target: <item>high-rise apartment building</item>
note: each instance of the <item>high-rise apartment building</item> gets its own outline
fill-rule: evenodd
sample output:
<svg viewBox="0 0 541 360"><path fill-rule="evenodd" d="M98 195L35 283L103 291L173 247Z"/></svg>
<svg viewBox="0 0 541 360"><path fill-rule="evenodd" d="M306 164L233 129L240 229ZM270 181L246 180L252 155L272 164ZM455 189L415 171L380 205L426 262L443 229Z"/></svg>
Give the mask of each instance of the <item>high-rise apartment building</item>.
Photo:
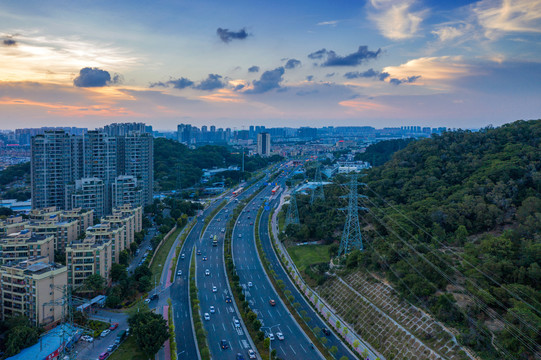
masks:
<svg viewBox="0 0 541 360"><path fill-rule="evenodd" d="M152 204L153 198L153 160L154 156L153 147L153 138L150 134L133 132L125 136L118 138L118 155L119 175L127 175L137 177L137 182L142 191L142 200L144 205Z"/></svg>
<svg viewBox="0 0 541 360"><path fill-rule="evenodd" d="M38 256L47 258L49 262L54 262L54 235L41 235L32 233L30 230L22 230L21 232L10 234L0 239L0 264L15 263L29 258Z"/></svg>
<svg viewBox="0 0 541 360"><path fill-rule="evenodd" d="M76 208L94 209L97 217L110 214L113 207L129 203L136 205L147 205L153 201L153 138L151 134L146 133L144 124L133 123L129 124L111 124L103 129L88 131L83 135L71 136L62 130L50 130L32 138L31 156L32 182L32 209L47 208L53 206L61 210Z"/></svg>
<svg viewBox="0 0 541 360"><path fill-rule="evenodd" d="M257 153L262 156L270 156L271 154L271 140L270 135L271 134L263 132L265 133L259 133L257 136Z"/></svg>
<svg viewBox="0 0 541 360"><path fill-rule="evenodd" d="M1 305L0 310L2 320L19 315L27 317L33 325L46 325L60 321L64 312L62 304L65 304L63 290L67 284L67 267L49 262L48 257L34 257L15 263L11 263L0 266L0 285L2 290L0 294Z"/></svg>
<svg viewBox="0 0 541 360"><path fill-rule="evenodd" d="M31 180L32 208L43 208L53 206L63 209L65 208L65 186L72 180L71 145L71 137L63 130L50 130L45 132L32 138L31 151Z"/></svg>

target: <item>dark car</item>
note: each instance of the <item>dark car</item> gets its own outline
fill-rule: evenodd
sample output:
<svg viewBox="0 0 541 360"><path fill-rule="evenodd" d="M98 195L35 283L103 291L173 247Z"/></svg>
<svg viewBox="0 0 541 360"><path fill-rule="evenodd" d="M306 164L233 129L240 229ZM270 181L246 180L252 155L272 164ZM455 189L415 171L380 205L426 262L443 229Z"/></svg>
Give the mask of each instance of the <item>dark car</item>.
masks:
<svg viewBox="0 0 541 360"><path fill-rule="evenodd" d="M228 349L229 347L227 340L221 340L220 345L222 349Z"/></svg>
<svg viewBox="0 0 541 360"><path fill-rule="evenodd" d="M225 302L227 303L231 303L232 301L230 297L226 297Z"/></svg>
<svg viewBox="0 0 541 360"><path fill-rule="evenodd" d="M159 299L159 295L155 293L156 294L154 294L149 298L152 300L154 300Z"/></svg>
<svg viewBox="0 0 541 360"><path fill-rule="evenodd" d="M244 360L244 358L242 354L238 353L237 352L236 359L237 360Z"/></svg>
<svg viewBox="0 0 541 360"><path fill-rule="evenodd" d="M326 336L330 336L331 334L330 330L326 328L323 328L322 331Z"/></svg>
<svg viewBox="0 0 541 360"><path fill-rule="evenodd" d="M199 250L197 250L197 255L201 255L201 251Z"/></svg>

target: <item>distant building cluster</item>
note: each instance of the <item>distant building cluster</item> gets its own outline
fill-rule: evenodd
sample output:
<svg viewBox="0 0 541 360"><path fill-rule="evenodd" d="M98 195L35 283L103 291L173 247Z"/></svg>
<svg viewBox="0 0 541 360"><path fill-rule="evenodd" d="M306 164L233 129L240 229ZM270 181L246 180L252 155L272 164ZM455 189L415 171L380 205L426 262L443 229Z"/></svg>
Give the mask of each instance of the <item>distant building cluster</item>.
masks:
<svg viewBox="0 0 541 360"><path fill-rule="evenodd" d="M94 226L94 211L90 209L59 210L55 207L31 210L27 219L19 215L0 220L0 319L23 314L35 325L45 325L58 322L62 318L63 290L67 284L78 289L89 275L98 274L108 280L112 263L119 262L119 253L135 241L135 232L142 231L142 207L125 204L112 210L112 214L102 217L100 223ZM55 263L55 251L65 254L66 266Z"/></svg>
<svg viewBox="0 0 541 360"><path fill-rule="evenodd" d="M39 209L51 207L68 210L74 208L93 209L98 217L110 214L113 208L126 204L145 205L152 202L153 190L153 136L146 132L146 125L138 123L127 124L112 124L100 129L88 131L75 135L63 129L47 130L31 138L31 174L32 208Z"/></svg>

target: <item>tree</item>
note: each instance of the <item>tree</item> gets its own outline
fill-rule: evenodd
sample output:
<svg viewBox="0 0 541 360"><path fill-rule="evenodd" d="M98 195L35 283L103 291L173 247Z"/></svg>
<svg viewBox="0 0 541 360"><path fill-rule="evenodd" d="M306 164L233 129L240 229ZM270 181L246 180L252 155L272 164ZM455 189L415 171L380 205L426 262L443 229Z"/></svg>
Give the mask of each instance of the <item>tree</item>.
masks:
<svg viewBox="0 0 541 360"><path fill-rule="evenodd" d="M84 285L87 290L91 290L92 292L97 293L103 291L105 286L105 280L101 275L97 274L95 274L88 276L84 281Z"/></svg>
<svg viewBox="0 0 541 360"><path fill-rule="evenodd" d="M128 275L127 274L126 268L124 265L115 263L111 266L110 274L112 282L117 282L121 280L126 279Z"/></svg>
<svg viewBox="0 0 541 360"><path fill-rule="evenodd" d="M7 333L6 344L6 355L10 356L14 355L18 353L23 349L36 343L37 343L39 337L37 329L33 327L21 325L11 328Z"/></svg>
<svg viewBox="0 0 541 360"><path fill-rule="evenodd" d="M169 332L167 324L162 315L157 314L150 312L139 312L133 314L128 320L132 334L134 335L137 344L141 351L145 354L147 358L153 358L169 337Z"/></svg>
<svg viewBox="0 0 541 360"><path fill-rule="evenodd" d="M130 251L132 255L135 254L136 251L138 247L138 243L136 242L132 242L130 245Z"/></svg>
<svg viewBox="0 0 541 360"><path fill-rule="evenodd" d="M127 250L125 249L119 253L119 264L126 266L129 266L130 256Z"/></svg>
<svg viewBox="0 0 541 360"><path fill-rule="evenodd" d="M54 255L54 262L57 263L64 265L66 265L66 255L65 251L59 250L55 250Z"/></svg>
<svg viewBox="0 0 541 360"><path fill-rule="evenodd" d="M336 354L338 351L337 347L333 345L329 350L329 353L330 351L332 355L336 355Z"/></svg>

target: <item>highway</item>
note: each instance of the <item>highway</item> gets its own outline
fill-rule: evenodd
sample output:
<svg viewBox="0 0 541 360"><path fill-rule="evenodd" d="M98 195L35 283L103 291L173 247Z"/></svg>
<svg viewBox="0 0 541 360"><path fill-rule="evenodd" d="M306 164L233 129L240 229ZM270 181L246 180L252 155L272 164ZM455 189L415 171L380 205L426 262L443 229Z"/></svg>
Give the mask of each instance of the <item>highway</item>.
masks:
<svg viewBox="0 0 541 360"><path fill-rule="evenodd" d="M246 297L251 307L257 314L259 320L263 323L262 330L267 333L273 333L275 340L271 341L271 348L277 350L278 357L285 359L323 359L322 355L315 348L298 325L276 292L267 276L258 256L255 243L254 224L259 207L263 204L263 198L272 194L270 185L248 204L239 217L233 232L232 244L233 250L233 258L240 281L244 288ZM283 183L285 178L283 173L276 181ZM283 334L284 340L279 340L277 336L278 331ZM270 300L274 300L275 305L270 305Z"/></svg>
<svg viewBox="0 0 541 360"><path fill-rule="evenodd" d="M248 359L248 349L253 349L252 343L247 332L230 291L226 274L224 256L224 241L226 224L238 202L233 198L210 222L207 228L196 245L197 249L202 254L196 256L196 279L199 295L201 314L209 314L210 320L202 319L208 335L208 341L212 359L234 359L238 353L243 355L244 359ZM256 191L261 183L257 183L239 195L236 199L244 199ZM213 247L212 242L216 234L218 245ZM223 349L221 345L222 340L227 341L227 348ZM235 319L239 321L238 325L233 324ZM226 299L231 299L231 302L226 302ZM211 312L212 305L215 313Z"/></svg>
<svg viewBox="0 0 541 360"><path fill-rule="evenodd" d="M259 233L263 249L270 263L270 267L276 272L277 278L283 281L285 286L284 291L289 290L295 299L294 301L300 303L299 311L305 310L311 320L308 324L311 329L317 326L321 329L326 328L330 329L330 334L327 336L322 333L318 334L319 337L324 336L327 338L326 348L330 348L335 345L337 349L336 358L339 359L343 356L353 359L357 358L343 343L337 336L318 315L316 312L305 299L294 285L285 271L280 264L278 258L273 250L268 229L268 224L270 211L264 210L261 215L259 227ZM278 205L279 195L271 203L271 209ZM376 359L375 355L369 359Z"/></svg>
<svg viewBox="0 0 541 360"><path fill-rule="evenodd" d="M186 239L180 253L185 255L185 260L179 259L177 268L175 270L175 277L170 289L170 296L172 301L174 322L176 333L176 339L178 359L182 359L191 360L198 359L198 355L189 305L189 285L187 276L189 269L189 261L193 247L199 239L204 225L204 220L221 202L220 198L207 208L200 217L197 218L197 222L191 230ZM182 276L177 276L177 270L182 270ZM170 250L175 252L175 249Z"/></svg>

